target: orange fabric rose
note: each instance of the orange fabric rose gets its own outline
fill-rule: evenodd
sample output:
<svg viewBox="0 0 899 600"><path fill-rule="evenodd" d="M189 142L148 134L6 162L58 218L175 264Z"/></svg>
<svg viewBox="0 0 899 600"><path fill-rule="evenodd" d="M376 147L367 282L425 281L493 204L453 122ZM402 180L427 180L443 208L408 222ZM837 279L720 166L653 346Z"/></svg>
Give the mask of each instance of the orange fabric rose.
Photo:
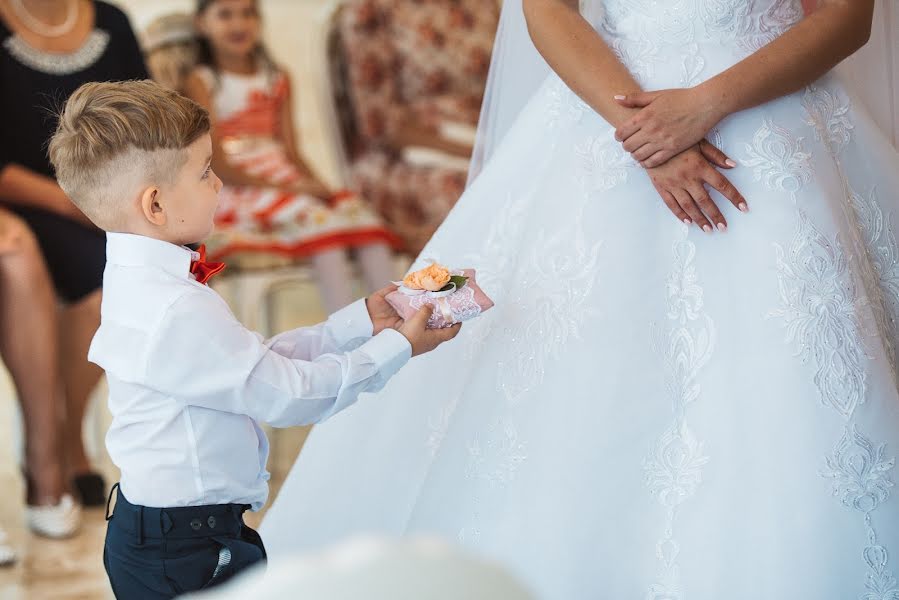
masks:
<svg viewBox="0 0 899 600"><path fill-rule="evenodd" d="M444 287L450 282L451 274L447 268L441 265L434 263L427 267L418 271L411 273L404 278L403 285L408 288L417 290L438 291Z"/></svg>

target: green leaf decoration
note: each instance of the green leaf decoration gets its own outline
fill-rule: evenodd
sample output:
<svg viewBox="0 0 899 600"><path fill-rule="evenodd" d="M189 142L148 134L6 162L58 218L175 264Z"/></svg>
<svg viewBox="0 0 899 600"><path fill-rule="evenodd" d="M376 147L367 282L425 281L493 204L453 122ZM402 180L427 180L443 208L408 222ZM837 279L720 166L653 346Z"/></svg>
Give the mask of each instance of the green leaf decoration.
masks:
<svg viewBox="0 0 899 600"><path fill-rule="evenodd" d="M465 286L468 280L468 278L464 276L454 275L456 276L451 276L450 283L455 284L456 290L458 290Z"/></svg>

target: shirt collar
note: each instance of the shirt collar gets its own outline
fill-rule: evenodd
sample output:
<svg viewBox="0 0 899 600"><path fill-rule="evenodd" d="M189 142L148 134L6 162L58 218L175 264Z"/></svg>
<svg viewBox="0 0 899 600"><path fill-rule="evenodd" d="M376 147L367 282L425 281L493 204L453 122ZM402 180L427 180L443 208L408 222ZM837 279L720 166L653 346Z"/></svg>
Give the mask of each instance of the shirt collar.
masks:
<svg viewBox="0 0 899 600"><path fill-rule="evenodd" d="M107 232L107 263L116 265L131 267L154 267L159 268L175 276L189 279L191 261L199 258L198 254L185 247L145 236L133 234Z"/></svg>

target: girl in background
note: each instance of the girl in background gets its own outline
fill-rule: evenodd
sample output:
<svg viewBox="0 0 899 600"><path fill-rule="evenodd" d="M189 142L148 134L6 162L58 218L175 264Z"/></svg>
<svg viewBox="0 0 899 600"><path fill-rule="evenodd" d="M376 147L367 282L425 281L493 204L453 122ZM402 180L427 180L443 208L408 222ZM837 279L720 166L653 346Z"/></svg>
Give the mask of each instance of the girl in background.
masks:
<svg viewBox="0 0 899 600"><path fill-rule="evenodd" d="M390 246L398 247L398 239L383 226L379 219L355 192L331 190L314 174L298 152L292 113L291 88L287 74L271 60L261 41L260 17L256 0L199 0L197 5L198 63L185 82L184 93L208 109L213 121L213 167L225 184L221 193L215 233L207 243L212 259L221 259L237 253L272 253L292 258L309 257L316 273L325 307L331 313L354 300L346 249L355 249L366 286L375 291L394 278Z"/></svg>

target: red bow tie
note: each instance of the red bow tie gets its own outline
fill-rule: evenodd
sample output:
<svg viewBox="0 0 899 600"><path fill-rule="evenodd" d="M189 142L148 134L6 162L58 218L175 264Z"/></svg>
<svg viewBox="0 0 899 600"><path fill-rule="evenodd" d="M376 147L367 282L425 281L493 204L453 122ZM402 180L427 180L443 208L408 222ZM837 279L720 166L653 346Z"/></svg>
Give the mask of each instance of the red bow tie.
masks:
<svg viewBox="0 0 899 600"><path fill-rule="evenodd" d="M206 249L205 245L201 245L198 250L199 255L199 259L191 261L190 269L190 273L194 275L197 281L202 284L207 284L208 280L225 269L225 264L221 262L206 262Z"/></svg>

